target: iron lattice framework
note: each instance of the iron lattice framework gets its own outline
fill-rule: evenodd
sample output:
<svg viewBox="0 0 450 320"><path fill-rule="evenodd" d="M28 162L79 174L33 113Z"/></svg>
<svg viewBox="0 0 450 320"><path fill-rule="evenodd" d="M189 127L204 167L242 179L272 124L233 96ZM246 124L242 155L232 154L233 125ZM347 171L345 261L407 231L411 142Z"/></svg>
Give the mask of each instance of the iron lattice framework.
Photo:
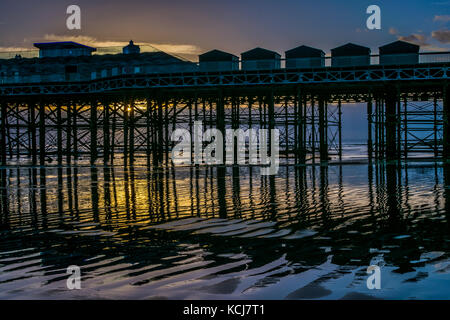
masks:
<svg viewBox="0 0 450 320"><path fill-rule="evenodd" d="M157 161L167 160L174 144L169 137L176 128L192 129L195 121L202 121L204 128L235 129L263 128L280 130L280 153L287 158L303 163L319 155L321 161L328 161L331 154L342 158L342 103L367 103L369 157L393 159L406 158L415 153L428 153L432 156L448 158L448 91L449 63L436 63L405 66L376 66L344 68L325 68L302 70L282 69L266 71L237 71L229 72L126 75L87 82L0 85L2 163L22 157L31 157L33 163L53 160L69 162L87 154L93 163L101 157L107 162L113 160L116 153L123 153L131 162L136 154L152 155Z"/></svg>

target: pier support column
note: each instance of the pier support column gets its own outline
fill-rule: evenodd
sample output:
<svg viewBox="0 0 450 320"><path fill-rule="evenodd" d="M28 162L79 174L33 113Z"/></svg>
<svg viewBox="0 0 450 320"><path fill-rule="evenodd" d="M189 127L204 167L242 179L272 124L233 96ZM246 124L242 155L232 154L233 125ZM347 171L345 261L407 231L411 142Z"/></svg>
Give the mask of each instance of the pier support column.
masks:
<svg viewBox="0 0 450 320"><path fill-rule="evenodd" d="M7 110L7 106L5 101L0 101L1 115L1 122L0 127L1 125L0 132L0 147L1 157L0 155L1 161L1 165L6 165L6 124Z"/></svg>
<svg viewBox="0 0 450 320"><path fill-rule="evenodd" d="M368 147L368 153L370 163L372 161L373 151L372 132L372 109L373 107L372 102L372 98L373 97L369 96L367 104L367 108L368 126L368 139L367 143Z"/></svg>
<svg viewBox="0 0 450 320"><path fill-rule="evenodd" d="M104 164L106 164L109 162L110 148L110 111L109 102L110 101L106 100L103 103L104 112L103 131L103 152Z"/></svg>
<svg viewBox="0 0 450 320"><path fill-rule="evenodd" d="M151 101L149 97L147 97L146 100L146 152L147 158L149 158L151 153L152 141L153 137L152 132L152 126L151 122L152 108L153 107Z"/></svg>
<svg viewBox="0 0 450 320"><path fill-rule="evenodd" d="M403 123L404 129L403 127L404 133L404 142L403 147L404 145L404 150L403 150L405 161L408 157L408 114L407 107L408 109L407 103L407 99L406 96L403 100L403 108L404 106L403 115ZM400 122L398 126L399 128L399 147L401 144L401 136L400 138L401 132L401 127ZM399 108L399 117L401 112ZM399 106L401 102L399 100ZM398 151L400 154L400 149Z"/></svg>
<svg viewBox="0 0 450 320"><path fill-rule="evenodd" d="M165 143L164 148L165 166L169 165L169 148L170 144L169 129L169 113L170 101L168 97L166 97L164 101L164 139Z"/></svg>
<svg viewBox="0 0 450 320"><path fill-rule="evenodd" d="M77 101L75 101L72 106L72 140L73 138L72 144L73 156L75 161L79 160L78 159L78 128L77 119L79 110L77 105Z"/></svg>
<svg viewBox="0 0 450 320"><path fill-rule="evenodd" d="M219 90L217 98L216 117L217 124L217 128L223 135L223 146L222 150L223 154L223 160L224 160L223 164L225 164L226 155L225 152L225 116L224 99L222 90Z"/></svg>
<svg viewBox="0 0 450 320"><path fill-rule="evenodd" d="M66 155L66 161L69 165L71 162L71 136L72 132L71 123L72 118L71 116L72 102L68 102L67 106L66 107L66 151L65 149Z"/></svg>
<svg viewBox="0 0 450 320"><path fill-rule="evenodd" d="M380 106L379 98L376 98L375 101L375 112L374 116L375 120L374 136L375 142L375 159L378 160L380 159L380 152L379 129L379 121L380 123L379 114L379 104Z"/></svg>
<svg viewBox="0 0 450 320"><path fill-rule="evenodd" d="M450 85L446 85L444 88L443 97L443 158L445 162L450 162L450 126L449 122L450 118Z"/></svg>
<svg viewBox="0 0 450 320"><path fill-rule="evenodd" d="M326 103L324 99L320 97L319 102L319 140L320 146L319 144L320 161L323 162L327 162L328 160L328 150L327 133L327 129L326 120L327 122L326 113Z"/></svg>
<svg viewBox="0 0 450 320"><path fill-rule="evenodd" d="M274 94L273 89L271 89L269 97L268 105L268 109L269 133L268 132L269 138L269 154L271 157L272 153L272 131L275 127L274 107Z"/></svg>
<svg viewBox="0 0 450 320"><path fill-rule="evenodd" d="M397 159L397 145L396 141L397 125L397 91L393 88L387 88L386 93L386 113L385 117L386 139L386 146L385 150L386 158L388 161Z"/></svg>
<svg viewBox="0 0 450 320"><path fill-rule="evenodd" d="M97 101L95 100L91 102L90 109L90 157L90 164L94 164L97 159L98 155L97 148Z"/></svg>
<svg viewBox="0 0 450 320"><path fill-rule="evenodd" d="M129 146L130 162L132 165L134 161L135 145L135 101L136 100L132 99L130 104L129 117Z"/></svg>
<svg viewBox="0 0 450 320"><path fill-rule="evenodd" d="M296 127L298 127L296 141L297 139L296 147L298 154L298 159L300 163L304 164L306 161L306 146L305 139L306 117L305 108L303 102L303 97L300 89L298 89L297 94L297 100L296 104L297 106L296 113L296 117L298 117L298 121L296 123Z"/></svg>
<svg viewBox="0 0 450 320"><path fill-rule="evenodd" d="M158 119L156 125L158 132L158 164L162 163L163 159L164 137L164 130L163 123L164 119L163 114L163 103L164 99L160 98L158 100Z"/></svg>
<svg viewBox="0 0 450 320"><path fill-rule="evenodd" d="M129 132L129 119L128 121L129 115L129 104L128 104L126 99L124 97L123 114L123 151L123 155L124 165L126 166L128 163L128 156L129 156L128 152Z"/></svg>
<svg viewBox="0 0 450 320"><path fill-rule="evenodd" d="M62 111L62 107L60 102L58 102L56 107L57 121L57 159L58 165L61 165L62 163L63 152L62 149L62 117L61 113Z"/></svg>
<svg viewBox="0 0 450 320"><path fill-rule="evenodd" d="M338 145L338 151L339 161L342 161L342 106L341 99L339 99L338 104L338 140L339 138Z"/></svg>
<svg viewBox="0 0 450 320"><path fill-rule="evenodd" d="M112 164L113 164L115 155L116 135L117 119L117 112L118 107L116 102L113 102L109 100L109 109L111 113L110 115L111 123L110 144L110 150L109 159L111 163Z"/></svg>
<svg viewBox="0 0 450 320"><path fill-rule="evenodd" d="M40 101L39 106L39 153L40 165L44 165L45 163L46 152L45 149L45 103Z"/></svg>
<svg viewBox="0 0 450 320"><path fill-rule="evenodd" d="M434 137L433 142L434 154L435 158L438 158L439 154L438 132L438 122L437 103L437 98L438 97L434 96L433 101L433 128L434 132L433 139Z"/></svg>
<svg viewBox="0 0 450 320"><path fill-rule="evenodd" d="M316 138L315 109L315 104L314 97L315 96L311 95L311 100L310 104L311 112L311 136L310 141L312 157L312 162L315 163L316 145Z"/></svg>

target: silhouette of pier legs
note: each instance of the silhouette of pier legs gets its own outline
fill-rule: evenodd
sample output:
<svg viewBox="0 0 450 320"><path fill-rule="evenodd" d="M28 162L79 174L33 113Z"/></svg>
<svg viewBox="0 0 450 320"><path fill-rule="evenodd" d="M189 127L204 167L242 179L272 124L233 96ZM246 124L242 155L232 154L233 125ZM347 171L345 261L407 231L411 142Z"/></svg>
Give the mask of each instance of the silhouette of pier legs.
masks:
<svg viewBox="0 0 450 320"><path fill-rule="evenodd" d="M449 85L424 89L404 88L399 85L383 85L357 89L322 87L304 87L297 85L293 87L212 88L199 90L152 90L139 93L121 93L84 96L54 97L45 95L22 97L1 97L0 146L0 161L3 166L14 156L28 156L33 164L45 164L50 160L56 160L59 165L86 158L93 164L97 162L112 163L117 155L123 155L125 163L132 163L139 154L151 157L154 164L168 163L175 142L171 141L171 133L178 128L187 129L192 135L195 121L201 121L204 129L215 128L225 133L227 129L278 129L280 133L280 156L286 157L287 161L303 164L314 160L317 152L321 162L327 162L331 158L342 159L342 117L343 103L367 103L368 133L367 143L369 159L386 160L406 159L416 149L435 158L441 156L446 159L450 157L449 122ZM429 125L429 138L420 138L413 130L422 129ZM430 109L418 108L418 102L428 104ZM225 157L225 139L222 151ZM426 120L418 120L418 115Z"/></svg>

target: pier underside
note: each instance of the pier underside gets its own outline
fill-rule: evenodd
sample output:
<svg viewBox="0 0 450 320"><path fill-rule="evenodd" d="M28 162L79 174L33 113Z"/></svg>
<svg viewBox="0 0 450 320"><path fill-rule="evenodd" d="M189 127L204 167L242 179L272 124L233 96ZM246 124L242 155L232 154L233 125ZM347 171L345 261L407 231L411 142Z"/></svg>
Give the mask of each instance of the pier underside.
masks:
<svg viewBox="0 0 450 320"><path fill-rule="evenodd" d="M449 89L446 81L424 81L400 82L351 84L343 83L314 84L262 85L173 88L127 89L107 91L94 94L64 95L9 95L1 97L1 162L4 166L10 162L29 158L33 164L55 161L68 163L87 156L93 164L98 161L111 162L119 153L128 162L140 156L149 156L157 163L170 161L170 152L175 145L170 136L175 129L186 129L192 132L195 121L201 121L204 130L215 128L224 131L228 129L279 129L280 157L296 163L342 160L342 105L350 103L363 104L367 109L367 122L368 126L367 153L368 159L407 159L413 156L449 159L448 124Z"/></svg>

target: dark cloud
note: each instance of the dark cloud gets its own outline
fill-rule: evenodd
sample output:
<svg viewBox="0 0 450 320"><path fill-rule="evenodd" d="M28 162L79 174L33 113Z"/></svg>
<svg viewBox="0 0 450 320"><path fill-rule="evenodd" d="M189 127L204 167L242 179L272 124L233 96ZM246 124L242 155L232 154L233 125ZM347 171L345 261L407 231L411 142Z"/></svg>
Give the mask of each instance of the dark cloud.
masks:
<svg viewBox="0 0 450 320"><path fill-rule="evenodd" d="M432 33L432 38L444 44L450 44L450 30L444 29L440 30L434 31Z"/></svg>

